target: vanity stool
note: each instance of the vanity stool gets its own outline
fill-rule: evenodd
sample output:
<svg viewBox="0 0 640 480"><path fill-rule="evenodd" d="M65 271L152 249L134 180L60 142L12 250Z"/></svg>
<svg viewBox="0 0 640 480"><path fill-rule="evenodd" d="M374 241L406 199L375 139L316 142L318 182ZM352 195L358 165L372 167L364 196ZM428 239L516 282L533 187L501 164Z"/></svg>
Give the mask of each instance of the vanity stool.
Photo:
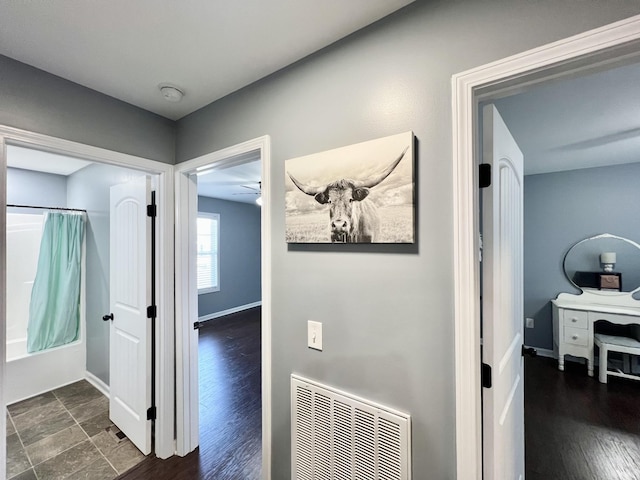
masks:
<svg viewBox="0 0 640 480"><path fill-rule="evenodd" d="M640 376L627 374L622 372L608 371L607 367L608 351L615 351L625 354L636 355L640 355L640 341L629 337L607 335L603 334L594 334L594 344L599 347L599 381L602 383L607 383L607 376L610 375L636 380L640 380Z"/></svg>

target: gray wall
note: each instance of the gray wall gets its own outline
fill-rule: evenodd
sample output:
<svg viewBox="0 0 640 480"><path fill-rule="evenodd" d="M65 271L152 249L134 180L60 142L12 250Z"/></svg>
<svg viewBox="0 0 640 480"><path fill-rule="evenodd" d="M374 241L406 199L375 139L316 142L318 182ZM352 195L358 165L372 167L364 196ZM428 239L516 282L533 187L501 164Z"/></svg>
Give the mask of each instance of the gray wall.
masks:
<svg viewBox="0 0 640 480"><path fill-rule="evenodd" d="M525 329L525 342L529 345L551 349L553 340L551 302L560 292L579 293L565 277L562 265L565 254L573 244L585 238L602 233L609 233L621 236L640 243L640 216L637 209L640 204L640 164L630 164L527 176L524 183L524 304L525 316L535 318L535 329Z"/></svg>
<svg viewBox="0 0 640 480"><path fill-rule="evenodd" d="M451 75L640 12L640 2L629 0L514 1L510 0L463 1L417 1L402 11L270 77L194 113L178 122L177 161L181 162L268 133L272 140L271 190L273 194L272 255L273 322L272 327L272 477L278 479L290 478L290 373L295 372L412 414L413 471L415 479L451 479L455 477L455 393L452 242ZM284 238L284 160L397 133L413 129L417 137L417 242L415 246L327 246L287 247ZM307 319L323 322L324 352L306 348Z"/></svg>
<svg viewBox="0 0 640 480"><path fill-rule="evenodd" d="M220 291L199 295L198 300L198 307L199 317L260 301L261 297L261 227L260 208L256 205L222 200L198 196L198 210L203 212L216 213L220 214Z"/></svg>
<svg viewBox="0 0 640 480"><path fill-rule="evenodd" d="M67 200L67 178L64 176L13 168L7 168L7 204L53 207L65 207ZM21 210L15 210L18 214Z"/></svg>
<svg viewBox="0 0 640 480"><path fill-rule="evenodd" d="M109 275L110 244L109 240L110 228L109 204L110 186L125 182L133 176L139 176L140 172L108 165L90 165L71 175L67 183L68 207L87 209L86 242L86 293L87 353L87 370L109 385L109 323L102 320L102 316L110 312L109 296L110 290Z"/></svg>
<svg viewBox="0 0 640 480"><path fill-rule="evenodd" d="M174 122L32 67L0 55L0 124L117 151L172 164L174 160Z"/></svg>

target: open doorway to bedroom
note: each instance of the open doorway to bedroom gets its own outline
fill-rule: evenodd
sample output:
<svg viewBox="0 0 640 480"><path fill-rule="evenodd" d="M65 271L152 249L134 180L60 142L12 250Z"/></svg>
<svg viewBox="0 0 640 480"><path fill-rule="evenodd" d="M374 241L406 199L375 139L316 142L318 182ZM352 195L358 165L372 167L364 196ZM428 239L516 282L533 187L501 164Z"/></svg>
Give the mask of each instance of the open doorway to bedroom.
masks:
<svg viewBox="0 0 640 480"><path fill-rule="evenodd" d="M524 156L523 198L524 270L523 306L524 344L537 349L538 357L524 357L524 417L526 478L611 478L628 468L637 469L635 447L640 439L640 431L632 420L640 415L640 388L631 379L640 379L637 364L612 351L608 356L609 378L603 384L601 357L592 342L595 337L604 336L639 345L640 304L630 296L639 289L640 237L635 211L640 198L640 165L637 153L640 143L635 113L640 107L640 64L631 59L564 79L556 79L492 101ZM618 259L611 272L619 282L614 286L600 285L598 278L604 273L599 254L609 251L617 252ZM575 448L563 448L568 437ZM621 308L627 308L624 315L611 314Z"/></svg>
<svg viewBox="0 0 640 480"><path fill-rule="evenodd" d="M262 137L180 164L176 170L177 230L181 232L178 241L176 265L177 277L183 289L178 289L177 302L181 354L178 358L178 416L178 452L183 455L199 447L200 464L205 463L208 470L239 478L258 479L268 457L264 441L268 427L265 401L268 397L269 341L270 324L269 305L269 237L268 232L269 202L268 164L269 160L269 138Z"/></svg>
<svg viewBox="0 0 640 480"><path fill-rule="evenodd" d="M639 17L635 17L504 59L457 75L453 76L454 156L455 171L454 222L456 229L454 254L455 260L456 321L457 435L458 476L481 478L483 470L483 453L495 454L502 466L517 466L516 458L524 458L524 434L520 441L505 445L482 437L482 426L493 419L482 416L481 389L491 389L496 385L481 386L480 371L489 373L489 368L481 365L484 360L480 350L488 350L486 338L480 336L480 279L479 270L480 247L484 239L480 239L478 233L480 207L477 168L480 161L478 138L478 106L480 102L491 102L544 82L575 77L588 71L605 70L632 61L632 57L637 58ZM484 269L494 268L486 259L488 255L495 255L497 251L486 245L482 253ZM581 335L569 329L568 340L579 340ZM588 327L590 314L585 302L582 306L587 315L583 323ZM502 292L501 285L492 284L493 291ZM583 289L579 297L594 298ZM483 317L483 328L494 319ZM487 277L483 275L484 282L483 291L487 292ZM562 449L573 441L568 435ZM517 315L521 328L524 319ZM521 341L514 350L520 353ZM590 350L588 339L584 350ZM550 373L563 373L551 368ZM546 454L544 462L551 464ZM597 379L586 376L597 384ZM577 150L581 144L571 146ZM524 461L521 474L524 478ZM570 407L571 416L576 411ZM550 447L545 437L545 446ZM503 369L502 360L498 368ZM545 402L554 401L546 397ZM551 413L545 408L545 415ZM500 418L494 414L493 420Z"/></svg>
<svg viewBox="0 0 640 480"><path fill-rule="evenodd" d="M255 480L260 479L261 463L261 351L260 347L262 294L261 289L261 162L259 150L255 150L240 158L235 158L229 166L221 166L197 175L198 209L197 229L198 347L199 422L201 460L214 475Z"/></svg>

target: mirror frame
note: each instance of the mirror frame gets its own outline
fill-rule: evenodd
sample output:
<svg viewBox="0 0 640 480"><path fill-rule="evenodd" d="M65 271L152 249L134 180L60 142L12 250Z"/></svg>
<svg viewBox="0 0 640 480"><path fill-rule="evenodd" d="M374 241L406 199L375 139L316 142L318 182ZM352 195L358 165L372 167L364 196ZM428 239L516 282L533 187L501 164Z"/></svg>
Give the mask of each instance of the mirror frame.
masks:
<svg viewBox="0 0 640 480"><path fill-rule="evenodd" d="M570 277L567 271L567 258L573 249L579 245L588 241L607 238L620 240L630 244L638 249L638 253L640 256L640 244L624 237L607 233L603 233L594 236L582 239L571 246L567 251L564 256L562 264L564 274L570 284L582 292L586 292L584 288L577 285ZM637 285L634 290L626 291L614 292L607 290L602 291L598 290L589 290L589 292L608 295L615 294L633 295L640 290L640 285Z"/></svg>

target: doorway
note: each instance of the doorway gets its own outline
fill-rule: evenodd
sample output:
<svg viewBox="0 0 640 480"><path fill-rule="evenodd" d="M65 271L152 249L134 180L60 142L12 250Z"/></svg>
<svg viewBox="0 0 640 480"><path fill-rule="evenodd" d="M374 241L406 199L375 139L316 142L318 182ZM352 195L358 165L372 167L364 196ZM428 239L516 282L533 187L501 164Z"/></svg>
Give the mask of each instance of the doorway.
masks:
<svg viewBox="0 0 640 480"><path fill-rule="evenodd" d="M176 210L177 222L176 229L180 234L177 239L176 258L176 276L178 286L176 300L178 345L177 362L177 407L178 413L177 434L178 454L185 455L199 446L199 416L198 345L199 337L197 328L199 324L196 245L198 208L199 178L210 174L213 179L224 177L224 171L257 159L261 162L260 178L247 179L240 185L241 191L231 192L245 194L252 204L259 196L263 200L260 209L261 314L262 460L263 471L268 471L270 454L267 440L270 436L269 410L270 386L270 204L270 183L269 179L270 159L269 137L262 137L180 164L176 170ZM226 308L221 313L235 314L233 309ZM221 214L218 218L221 225L224 219ZM224 285L224 278L220 277L220 285ZM256 185L246 181L258 183L256 192Z"/></svg>
<svg viewBox="0 0 640 480"><path fill-rule="evenodd" d="M560 297L580 301L590 294L585 304L622 301L640 285L635 279L634 248L616 265L616 278L625 279L616 291L601 288L577 278L577 271L601 272L598 255L610 240L609 249L618 250L625 244L623 240L591 238L603 234L612 234L637 241L638 229L634 207L640 199L637 187L640 173L636 152L640 144L634 129L628 122L640 105L640 66L635 61L567 79L544 83L492 102L524 153L523 201L524 259L524 294L522 311L517 315L521 326L524 321L524 344L536 347L541 358L526 358L525 383L525 425L527 478L564 478L568 469L585 468L579 477L593 478L588 472L622 471L634 456L625 452L637 431L616 422L621 412L616 402L637 398L632 385L611 381L606 386L587 376L587 366L567 365L567 375L558 374L558 339L567 336L568 342L585 340L597 333L634 337L628 326L602 325L600 321L593 323L594 332L587 333L588 328L573 330L564 328L552 311L552 302ZM570 436L575 449L552 448L548 447ZM577 255L565 256L577 244L595 248ZM584 412L579 406L590 401L594 412ZM544 395L555 400L546 406L540 405ZM582 354L579 346L567 353ZM549 387L545 387L543 372L547 375ZM553 397L560 389L563 393L560 398ZM571 356L566 360L585 361ZM576 436L578 431L591 433ZM562 349L574 347L571 342ZM569 397L574 405L569 409Z"/></svg>
<svg viewBox="0 0 640 480"><path fill-rule="evenodd" d="M533 85L550 79L574 75L585 69L606 68L637 51L640 34L640 19L635 17L472 70L453 76L454 158L454 252L456 347L456 420L457 474L459 478L482 478L482 425L480 367L480 322L479 227L478 175L476 166L479 152L476 144L478 124L477 119L479 102L510 94L526 85ZM511 461L511 454L507 452L502 454L505 462ZM491 450L493 445L484 445Z"/></svg>
<svg viewBox="0 0 640 480"><path fill-rule="evenodd" d="M0 167L3 184L7 183L7 152L12 149L23 149L49 156L45 164L62 164L64 158L81 166L70 201L86 199L85 209L94 208L98 210L95 205L89 205L92 199L86 179L79 179L83 174L92 175L89 169L99 170L95 175L104 175L106 171L117 172L116 176L124 172L125 177L145 173L154 177L158 201L158 235L155 245L160 255L166 257L167 252L172 250L172 231L169 227L167 212L168 207L173 205L171 186L172 178L172 166L46 136L4 127L0 127L1 160ZM173 351L169 349L156 351L156 382L163 387L156 390L155 401L158 411L156 425L156 455L164 459L174 454L173 437ZM167 280L172 276L173 266L162 260L157 263L159 275L155 284L157 292L158 322L156 341L173 344L173 301L173 284ZM6 302L2 301L0 328L2 375L1 381L5 382L6 362ZM89 363L103 364L108 355L103 344L92 346ZM108 366L104 370L94 365L94 383L100 388L91 391L105 390L108 378ZM6 251L3 247L0 257L2 296L6 295ZM0 218L0 235L6 236L6 198L3 194ZM6 443L1 443L0 468L6 470ZM90 315L95 327L95 315L102 325L102 316L109 312L103 311L95 312L91 310ZM102 290L99 285L92 285L92 295L100 295ZM91 223L99 230L105 219L101 218ZM84 332L84 338L95 340L94 332ZM94 240L101 235L99 231L91 231L89 235ZM6 419L3 414L1 427L7 429ZM100 255L91 255L94 260ZM3 401L2 408L7 407Z"/></svg>

